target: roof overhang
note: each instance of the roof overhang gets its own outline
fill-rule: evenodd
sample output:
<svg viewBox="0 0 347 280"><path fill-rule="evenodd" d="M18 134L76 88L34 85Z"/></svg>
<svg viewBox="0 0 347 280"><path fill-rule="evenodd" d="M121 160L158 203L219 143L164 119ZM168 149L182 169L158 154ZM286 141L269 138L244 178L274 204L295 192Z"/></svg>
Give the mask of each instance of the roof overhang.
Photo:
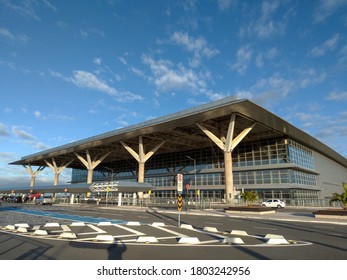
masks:
<svg viewBox="0 0 347 280"><path fill-rule="evenodd" d="M236 114L235 135L256 122L256 125L243 141L261 140L262 138L277 137L283 137L292 139L318 152L347 167L347 159L313 137L263 108L248 100L243 99L237 100L233 97L228 97L216 101L179 112L140 123L98 135L61 146L23 157L19 160L11 163L18 165L30 164L36 166L46 166L45 160L54 158L57 164L66 162L75 159L69 166L75 168L85 168L76 158L75 152L79 153L88 150L94 155L102 155L109 151L113 151L98 168L101 168L109 162L125 159L132 159L132 156L124 151L124 147L119 142L125 142L136 150L138 146L138 137L142 135L144 145L151 148L161 142L166 141L156 154L162 154L207 147L211 145L209 138L197 127L196 123L201 123L217 134L226 133L231 114Z"/></svg>

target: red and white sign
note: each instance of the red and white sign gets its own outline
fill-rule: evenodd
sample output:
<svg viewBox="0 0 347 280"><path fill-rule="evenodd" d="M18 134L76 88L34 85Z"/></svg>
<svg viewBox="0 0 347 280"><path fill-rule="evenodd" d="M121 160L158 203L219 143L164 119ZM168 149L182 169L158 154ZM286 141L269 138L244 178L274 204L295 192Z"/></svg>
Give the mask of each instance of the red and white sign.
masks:
<svg viewBox="0 0 347 280"><path fill-rule="evenodd" d="M183 174L177 174L177 191L178 193L182 193L183 191Z"/></svg>

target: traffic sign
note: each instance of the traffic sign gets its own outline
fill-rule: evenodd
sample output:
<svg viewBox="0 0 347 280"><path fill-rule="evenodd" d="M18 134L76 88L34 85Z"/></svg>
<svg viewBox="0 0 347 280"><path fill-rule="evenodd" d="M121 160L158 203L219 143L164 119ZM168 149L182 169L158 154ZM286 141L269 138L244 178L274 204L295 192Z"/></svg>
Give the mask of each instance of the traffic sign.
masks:
<svg viewBox="0 0 347 280"><path fill-rule="evenodd" d="M183 174L177 174L177 192L180 194L182 194L183 190Z"/></svg>
<svg viewBox="0 0 347 280"><path fill-rule="evenodd" d="M178 211L181 211L182 210L183 202L183 198L181 194L178 195L177 203L177 207Z"/></svg>

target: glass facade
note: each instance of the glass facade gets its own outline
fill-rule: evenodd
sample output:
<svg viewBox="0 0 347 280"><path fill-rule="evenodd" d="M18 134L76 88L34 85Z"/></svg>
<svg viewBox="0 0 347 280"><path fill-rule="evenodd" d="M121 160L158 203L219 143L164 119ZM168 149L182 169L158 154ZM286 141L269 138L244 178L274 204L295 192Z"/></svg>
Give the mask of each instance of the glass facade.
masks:
<svg viewBox="0 0 347 280"><path fill-rule="evenodd" d="M312 151L296 142L282 138L277 138L247 143L241 143L234 149L232 154L234 186L239 189L243 188L262 189L266 188L267 192L273 195L273 190L286 185L286 192L290 197L295 195L289 191L288 186L304 188L311 188L317 185L314 160ZM211 144L210 148L152 156L145 164L145 181L153 185L157 189L156 194L160 196L173 194L176 187L176 175L180 173L184 174L184 186L189 183L191 192L194 188L203 190L202 195L219 197L223 195L225 182L224 167L224 155L222 150ZM111 163L101 170L94 170L93 181L101 181L110 180L113 175L113 180L137 181L138 162L131 159ZM87 170L74 169L72 173L72 183L87 182Z"/></svg>

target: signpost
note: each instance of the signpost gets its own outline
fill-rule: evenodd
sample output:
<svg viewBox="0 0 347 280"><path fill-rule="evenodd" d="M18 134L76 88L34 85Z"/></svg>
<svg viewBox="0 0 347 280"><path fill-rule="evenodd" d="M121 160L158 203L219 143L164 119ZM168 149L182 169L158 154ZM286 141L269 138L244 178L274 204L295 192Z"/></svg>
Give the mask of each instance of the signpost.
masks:
<svg viewBox="0 0 347 280"><path fill-rule="evenodd" d="M182 192L183 194L183 174L177 174L177 187L178 197L177 201L178 217L178 227L180 227L180 213L182 209L183 201Z"/></svg>
<svg viewBox="0 0 347 280"><path fill-rule="evenodd" d="M178 227L180 227L180 213L182 210L183 202L183 198L181 194L179 194L178 197L177 201L178 217Z"/></svg>
<svg viewBox="0 0 347 280"><path fill-rule="evenodd" d="M106 206L107 208L108 200L108 192L110 191L110 187L106 187Z"/></svg>

